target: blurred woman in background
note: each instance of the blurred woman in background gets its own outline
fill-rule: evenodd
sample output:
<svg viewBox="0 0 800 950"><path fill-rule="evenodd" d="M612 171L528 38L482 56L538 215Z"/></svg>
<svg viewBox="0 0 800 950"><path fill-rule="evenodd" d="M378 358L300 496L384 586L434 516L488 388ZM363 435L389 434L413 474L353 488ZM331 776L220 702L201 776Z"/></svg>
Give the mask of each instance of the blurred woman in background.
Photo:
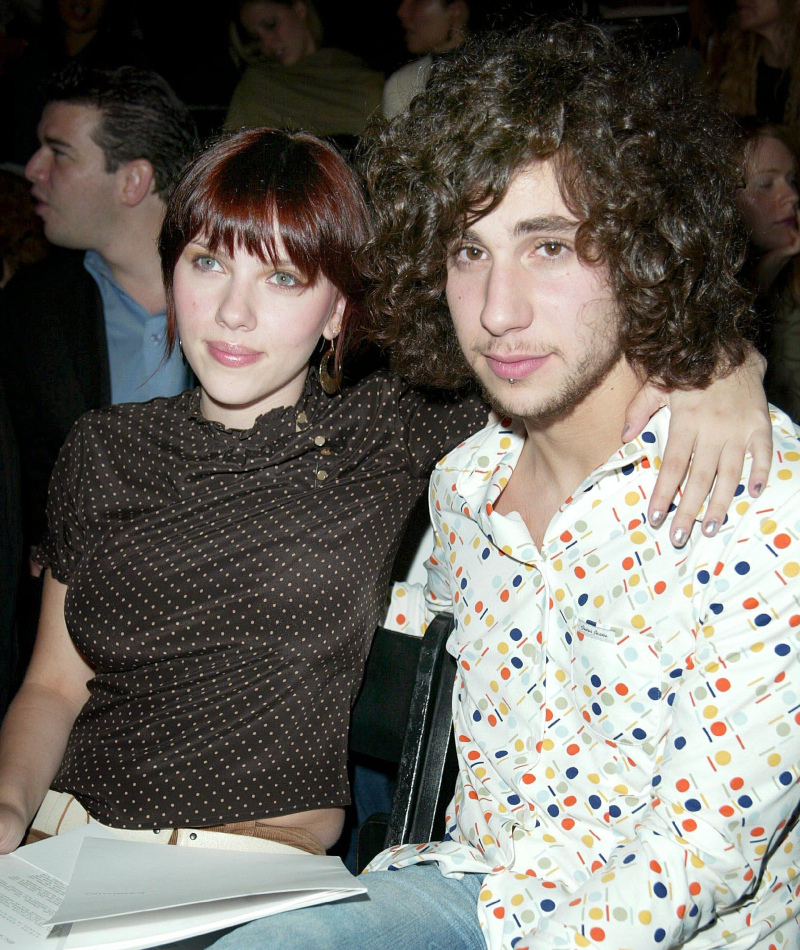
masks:
<svg viewBox="0 0 800 950"><path fill-rule="evenodd" d="M741 120L745 136L745 186L740 195L740 207L751 236L745 276L758 292L758 305L761 317L757 344L769 361L765 382L768 398L796 420L800 417L800 231L797 157L786 129L756 120Z"/></svg>
<svg viewBox="0 0 800 950"><path fill-rule="evenodd" d="M233 94L225 124L226 129L266 126L300 129L336 138L340 145L351 146L366 124L369 117L380 105L383 77L350 52L323 46L322 24L310 0L240 0L231 33L234 57L244 66L244 73Z"/></svg>

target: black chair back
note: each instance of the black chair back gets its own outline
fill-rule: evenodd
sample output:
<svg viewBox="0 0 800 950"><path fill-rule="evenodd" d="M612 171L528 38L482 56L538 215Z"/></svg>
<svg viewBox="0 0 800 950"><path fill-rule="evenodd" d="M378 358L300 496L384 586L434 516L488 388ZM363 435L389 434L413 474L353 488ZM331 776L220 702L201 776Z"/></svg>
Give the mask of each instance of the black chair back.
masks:
<svg viewBox="0 0 800 950"><path fill-rule="evenodd" d="M350 750L399 764L391 815L375 815L365 822L359 835L358 865L359 871L382 846L434 840L443 823L444 811L453 791L457 767L452 738L451 700L456 671L455 660L447 653L446 643L453 626L453 616L442 614L434 619L421 639L381 628L377 630L368 661L362 690L352 714Z"/></svg>

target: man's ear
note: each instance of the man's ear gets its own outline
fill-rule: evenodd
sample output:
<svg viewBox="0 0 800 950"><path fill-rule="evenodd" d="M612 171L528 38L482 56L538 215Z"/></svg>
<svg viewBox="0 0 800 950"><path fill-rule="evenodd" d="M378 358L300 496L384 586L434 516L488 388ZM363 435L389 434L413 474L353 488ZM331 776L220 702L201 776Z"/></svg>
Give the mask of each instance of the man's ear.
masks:
<svg viewBox="0 0 800 950"><path fill-rule="evenodd" d="M455 0L447 6L447 11L450 18L451 27L460 32L465 32L469 18L469 7L465 0Z"/></svg>
<svg viewBox="0 0 800 950"><path fill-rule="evenodd" d="M123 204L129 207L134 207L138 205L154 190L155 184L153 167L149 160L142 158L129 161L117 169L120 178L121 196Z"/></svg>

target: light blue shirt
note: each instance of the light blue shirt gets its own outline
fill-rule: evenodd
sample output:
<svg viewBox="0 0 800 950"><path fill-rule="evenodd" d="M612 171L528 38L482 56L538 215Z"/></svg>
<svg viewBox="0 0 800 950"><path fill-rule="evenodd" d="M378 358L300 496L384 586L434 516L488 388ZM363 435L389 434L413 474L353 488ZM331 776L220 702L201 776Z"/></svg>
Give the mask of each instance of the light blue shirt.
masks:
<svg viewBox="0 0 800 950"><path fill-rule="evenodd" d="M113 277L107 262L96 251L87 251L84 257L84 265L97 284L102 298L109 359L112 403L131 402L142 402L158 396L172 396L188 388L191 383L190 369L184 364L177 347L169 359L163 361L166 331L166 310L151 314L122 289Z"/></svg>

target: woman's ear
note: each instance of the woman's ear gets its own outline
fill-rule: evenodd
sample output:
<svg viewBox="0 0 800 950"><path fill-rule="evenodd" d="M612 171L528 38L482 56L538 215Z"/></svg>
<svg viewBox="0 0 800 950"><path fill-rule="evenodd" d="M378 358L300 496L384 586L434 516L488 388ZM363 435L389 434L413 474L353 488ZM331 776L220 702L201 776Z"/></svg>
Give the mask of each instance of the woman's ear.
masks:
<svg viewBox="0 0 800 950"><path fill-rule="evenodd" d="M331 312L322 331L322 335L328 340L334 340L339 334L342 328L345 313L347 305L347 301L345 297L341 292L337 292L335 300L332 306Z"/></svg>

